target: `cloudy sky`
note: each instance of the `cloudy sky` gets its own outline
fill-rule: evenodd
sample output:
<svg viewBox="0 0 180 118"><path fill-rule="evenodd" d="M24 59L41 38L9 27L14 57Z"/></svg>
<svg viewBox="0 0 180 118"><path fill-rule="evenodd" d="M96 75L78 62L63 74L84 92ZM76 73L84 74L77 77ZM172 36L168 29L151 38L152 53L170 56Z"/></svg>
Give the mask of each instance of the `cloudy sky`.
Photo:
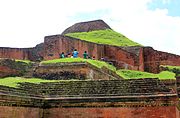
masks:
<svg viewBox="0 0 180 118"><path fill-rule="evenodd" d="M98 19L102 19L111 26L114 30L123 34L129 38L145 46L151 46L155 49L163 51L169 52L180 55L180 11L179 13L180 0L0 0L0 47L32 47L39 43L43 42L45 36L49 35L60 34L63 30L77 22L93 20Z"/></svg>

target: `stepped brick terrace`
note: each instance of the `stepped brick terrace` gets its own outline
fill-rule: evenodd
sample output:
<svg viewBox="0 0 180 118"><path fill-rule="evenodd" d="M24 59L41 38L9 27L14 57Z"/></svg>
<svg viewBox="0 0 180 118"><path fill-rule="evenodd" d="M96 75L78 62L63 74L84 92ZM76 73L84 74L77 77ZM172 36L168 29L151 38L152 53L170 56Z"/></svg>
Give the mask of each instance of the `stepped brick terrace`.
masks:
<svg viewBox="0 0 180 118"><path fill-rule="evenodd" d="M180 105L179 101L180 97L180 56L173 54L156 50L151 47L147 47L132 41L123 35L119 34L111 29L104 21L99 20L77 23L65 30L62 34L47 36L44 37L44 42L31 48L20 48L0 47L0 118L69 118L153 118L180 118ZM59 59L59 55L63 52L66 54L73 52L74 48L78 50L80 58L71 58ZM102 42L92 39L93 41L81 38L82 32L89 37L94 36L107 41ZM84 51L87 51L89 57L95 57L95 59L82 59ZM132 75L136 73L136 76L132 77L122 71L128 71ZM109 38L116 41L117 38L118 45L114 45ZM166 75L160 78L161 71L167 73ZM108 37L97 37L102 35Z"/></svg>

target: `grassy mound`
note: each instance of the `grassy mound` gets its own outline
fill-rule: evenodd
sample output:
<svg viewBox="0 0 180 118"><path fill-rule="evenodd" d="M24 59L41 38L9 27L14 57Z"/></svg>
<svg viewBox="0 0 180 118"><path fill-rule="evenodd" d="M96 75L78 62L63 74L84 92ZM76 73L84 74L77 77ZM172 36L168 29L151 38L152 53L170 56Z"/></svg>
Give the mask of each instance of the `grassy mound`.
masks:
<svg viewBox="0 0 180 118"><path fill-rule="evenodd" d="M109 30L100 30L88 32L72 33L65 34L66 36L70 36L71 37L76 38L90 42L101 44L105 44L117 46L143 46L137 43L132 41L123 35L112 30L108 29Z"/></svg>
<svg viewBox="0 0 180 118"><path fill-rule="evenodd" d="M60 59L57 59L45 61L42 61L41 64L45 64L60 63L73 63L84 62L85 63L86 62L98 68L106 67L107 68L113 71L116 71L116 68L113 66L103 61L95 60L88 59L78 58L64 58Z"/></svg>
<svg viewBox="0 0 180 118"><path fill-rule="evenodd" d="M12 87L17 87L18 83L28 82L31 83L38 83L36 84L43 82L58 82L58 80L46 80L38 78L30 78L26 79L28 78L18 77L7 77L5 78L0 78L0 85Z"/></svg>

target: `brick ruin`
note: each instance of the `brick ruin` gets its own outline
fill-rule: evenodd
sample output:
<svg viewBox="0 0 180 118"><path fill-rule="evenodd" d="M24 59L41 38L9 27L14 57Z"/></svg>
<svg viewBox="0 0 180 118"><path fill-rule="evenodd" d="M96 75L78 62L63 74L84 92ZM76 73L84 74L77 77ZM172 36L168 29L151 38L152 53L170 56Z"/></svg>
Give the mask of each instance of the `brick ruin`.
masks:
<svg viewBox="0 0 180 118"><path fill-rule="evenodd" d="M59 35L55 35L47 36L44 39L44 43L39 44L36 46L32 48L12 48L0 47L0 58L5 58L22 59L35 61L39 59L40 58L44 58L42 59L47 60L59 58L59 55L61 52L70 53L75 49L77 49L81 58L83 53L86 49L90 56L95 56L96 59L100 59L102 57L106 58L109 61L113 62L116 67L122 68L126 68L130 69L150 72L157 73L159 72L159 66L162 65L173 65L180 66L180 56L178 55L173 54L165 52L155 50L151 47L121 47L94 43L85 41L78 39L66 36L63 34L75 32L90 31L104 29L110 29L110 27L105 23L101 20L96 20L98 21L94 21L78 23L66 29L63 33Z"/></svg>
<svg viewBox="0 0 180 118"><path fill-rule="evenodd" d="M36 117L53 118L66 117L81 118L88 117L92 118L97 117L118 117L135 118L139 117L154 118L160 117L171 118L179 118L180 114L177 108L178 94L180 95L180 79L177 75L177 81L170 81L162 82L157 79L150 79L124 80L117 77L114 73L106 71L106 69L99 70L87 64L78 63L80 64L68 65L52 65L54 66L39 65L34 75L32 76L39 77L44 76L44 79L63 77L58 79L66 79L67 75L71 75L76 78L82 79L85 81L72 81L68 84L66 83L55 83L37 84L23 83L19 84L19 88L15 88L0 86L0 112L1 116L6 118L6 115L9 114L7 117L16 117L20 116L25 117L29 114L29 117ZM151 47L144 47L140 46L132 47L122 47L100 44L84 41L79 39L66 36L63 34L74 32L90 31L104 29L111 29L104 21L99 20L95 21L78 23L66 29L62 34L58 35L47 36L44 38L44 42L32 48L14 48L0 47L0 58L5 58L38 61L41 59L48 60L59 58L59 54L62 52L68 53L76 49L79 51L79 55L81 58L83 53L86 49L90 56L95 56L96 59L101 59L102 56L109 62L113 63L118 68L122 68L156 73L161 72L160 65L167 65L180 66L180 56L160 51L155 50ZM34 65L31 67L26 68L26 65L19 64L13 67L0 64L0 76L6 76L10 74L18 75L18 76L22 74L22 70L29 71L28 68L32 69ZM99 81L87 81L85 79L91 77L94 79ZM116 78L115 80L111 80L112 76ZM14 116L11 115L12 110L14 112ZM93 71L93 76L89 74ZM10 61L12 65L15 63ZM76 72L74 68L78 68ZM99 78L103 78L103 80L99 80ZM7 112L3 112L5 108Z"/></svg>

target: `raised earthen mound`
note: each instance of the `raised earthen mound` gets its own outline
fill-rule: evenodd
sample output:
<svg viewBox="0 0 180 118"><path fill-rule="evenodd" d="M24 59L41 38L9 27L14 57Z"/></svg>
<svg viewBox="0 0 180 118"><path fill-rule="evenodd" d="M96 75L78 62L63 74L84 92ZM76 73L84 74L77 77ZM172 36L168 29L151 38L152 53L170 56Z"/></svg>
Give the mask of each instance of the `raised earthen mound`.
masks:
<svg viewBox="0 0 180 118"><path fill-rule="evenodd" d="M96 30L100 30L111 29L110 26L109 26L102 20L96 20L92 21L84 22L77 23L71 26L65 30L62 34L63 35L68 33L81 32L87 32Z"/></svg>

